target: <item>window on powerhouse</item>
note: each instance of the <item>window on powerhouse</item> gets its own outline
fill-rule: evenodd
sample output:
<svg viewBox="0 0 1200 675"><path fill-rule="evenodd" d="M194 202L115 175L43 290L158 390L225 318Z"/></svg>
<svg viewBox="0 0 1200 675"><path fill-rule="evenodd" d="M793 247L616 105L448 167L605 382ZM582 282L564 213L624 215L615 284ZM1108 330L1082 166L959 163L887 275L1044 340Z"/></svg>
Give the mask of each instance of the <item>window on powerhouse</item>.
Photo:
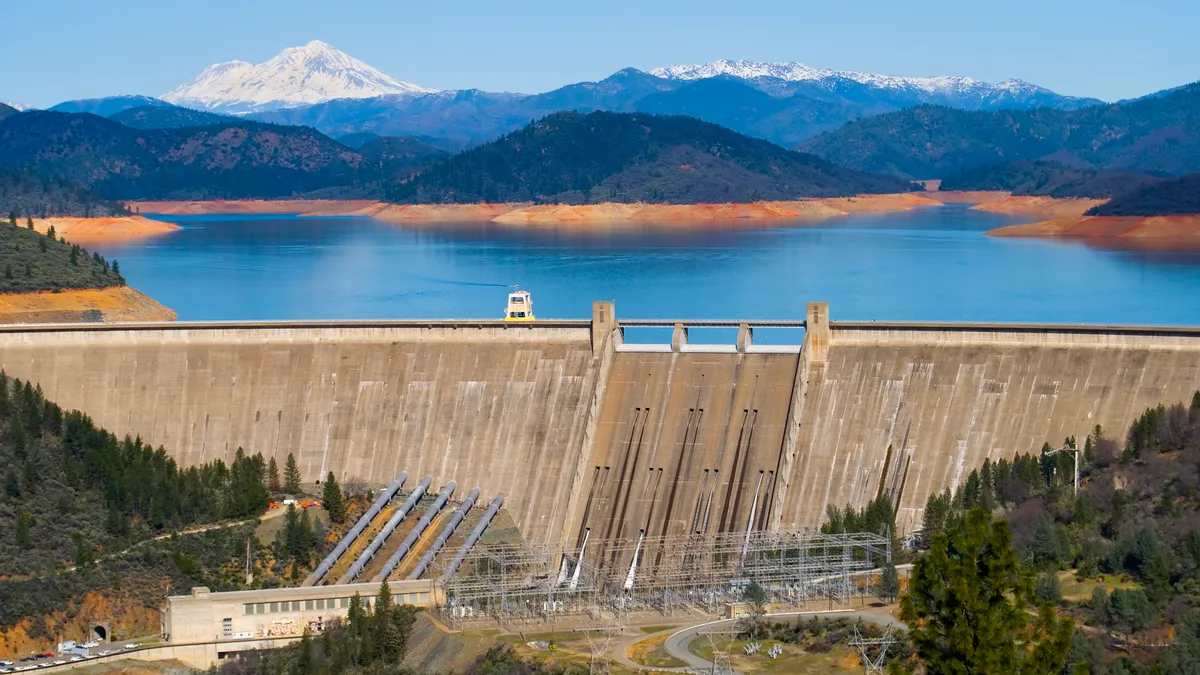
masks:
<svg viewBox="0 0 1200 675"><path fill-rule="evenodd" d="M244 603L244 615L261 615L286 612L343 609L347 609L352 601L348 596L339 598L325 598L265 603ZM419 604L428 601L428 593L397 594L393 599L395 603ZM374 598L362 598L364 605L369 608L374 602Z"/></svg>
<svg viewBox="0 0 1200 675"><path fill-rule="evenodd" d="M340 598L326 598L264 603L244 603L244 611L246 615L254 615L284 612L343 609L348 608L352 598L344 597Z"/></svg>

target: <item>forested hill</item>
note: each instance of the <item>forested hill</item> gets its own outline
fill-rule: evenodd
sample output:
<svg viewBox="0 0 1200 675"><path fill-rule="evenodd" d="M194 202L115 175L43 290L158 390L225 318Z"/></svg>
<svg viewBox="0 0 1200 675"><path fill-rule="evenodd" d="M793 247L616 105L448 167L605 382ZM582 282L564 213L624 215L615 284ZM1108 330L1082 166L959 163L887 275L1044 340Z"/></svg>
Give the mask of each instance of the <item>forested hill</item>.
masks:
<svg viewBox="0 0 1200 675"><path fill-rule="evenodd" d="M1008 191L1016 195L1047 196L1058 198L1108 198L1158 183L1163 179L1149 174L1129 171L1105 171L1088 168L1077 168L1050 161L1026 161L995 165L990 165L967 170L945 177L939 189L949 191Z"/></svg>
<svg viewBox="0 0 1200 675"><path fill-rule="evenodd" d="M422 172L414 179L395 184L388 193L389 200L404 203L455 203L521 201L548 203L632 202L691 203L745 202L907 191L911 186L907 181L844 169L813 156L790 151L763 140L750 138L716 125L688 117L596 112L587 115L570 112L550 115L500 139L455 156Z"/></svg>
<svg viewBox="0 0 1200 675"><path fill-rule="evenodd" d="M1115 216L1146 216L1189 215L1200 214L1200 172L1149 185L1124 194L1091 210L1088 215Z"/></svg>
<svg viewBox="0 0 1200 675"><path fill-rule="evenodd" d="M145 105L127 109L108 115L109 119L129 127L141 129L158 129L205 126L236 123L237 119L229 116L170 105Z"/></svg>
<svg viewBox="0 0 1200 675"><path fill-rule="evenodd" d="M1069 111L1044 108L1025 111L969 111L926 105L850 122L839 129L801 143L797 148L850 168L922 179L943 177L973 167L1056 156L1070 158L1072 163L1100 168L1179 175L1200 170L1200 83L1195 83L1162 95L1109 105L1100 105Z"/></svg>
<svg viewBox="0 0 1200 675"><path fill-rule="evenodd" d="M12 107L2 103L0 103L0 121L1 121L10 116L18 114L20 111Z"/></svg>
<svg viewBox="0 0 1200 675"><path fill-rule="evenodd" d="M92 188L107 198L128 199L278 198L335 185L351 185L380 176L364 165L362 156L310 128L279 126L243 120L218 125L175 129L134 129L91 114L33 111L11 116L0 123L0 168L29 168L44 176L59 176Z"/></svg>
<svg viewBox="0 0 1200 675"><path fill-rule="evenodd" d="M55 238L53 228L43 235L30 228L28 218L22 222L11 216L0 224L0 293L11 293L100 288L126 285L116 263L110 264L104 258L81 247Z"/></svg>
<svg viewBox="0 0 1200 675"><path fill-rule="evenodd" d="M70 181L60 178L47 178L27 170L0 171L0 215L14 214L19 220L28 217L41 218L57 216L96 217L125 215L129 212L123 204L102 198L95 192Z"/></svg>

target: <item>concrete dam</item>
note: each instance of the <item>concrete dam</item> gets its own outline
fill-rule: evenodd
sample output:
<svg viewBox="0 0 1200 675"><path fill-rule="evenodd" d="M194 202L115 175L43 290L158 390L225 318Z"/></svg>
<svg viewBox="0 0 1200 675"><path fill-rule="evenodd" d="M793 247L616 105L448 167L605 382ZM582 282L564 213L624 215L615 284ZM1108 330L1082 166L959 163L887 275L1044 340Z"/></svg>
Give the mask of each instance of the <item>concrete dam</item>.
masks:
<svg viewBox="0 0 1200 675"><path fill-rule="evenodd" d="M481 505L498 494L527 541L573 550L588 536L602 539L758 530L790 531L818 527L829 505L864 505L881 493L894 499L901 530L916 528L928 494L960 483L984 461L1032 451L1101 425L1117 436L1148 406L1186 400L1200 387L1200 329L1184 328L829 322L828 305L811 302L803 322L618 321L612 303L600 302L589 321L419 321L225 324L211 323L12 326L0 328L0 366L11 376L38 383L51 401L83 411L112 432L139 436L187 465L232 457L238 447L282 460L293 452L307 482L332 472L340 479L387 483L400 471L482 488ZM804 328L803 346L783 347L754 344L754 329L775 326ZM735 345L689 344L689 330L711 325L739 331ZM673 328L671 345L627 344L625 329L643 326Z"/></svg>

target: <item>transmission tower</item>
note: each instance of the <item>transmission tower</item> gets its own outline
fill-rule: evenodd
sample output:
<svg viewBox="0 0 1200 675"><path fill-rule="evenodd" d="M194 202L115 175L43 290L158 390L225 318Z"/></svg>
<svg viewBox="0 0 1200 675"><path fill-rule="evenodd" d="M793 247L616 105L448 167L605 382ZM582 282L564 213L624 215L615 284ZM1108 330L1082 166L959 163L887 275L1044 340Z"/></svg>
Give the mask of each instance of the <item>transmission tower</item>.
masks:
<svg viewBox="0 0 1200 675"><path fill-rule="evenodd" d="M609 661L608 657L610 646L616 635L625 629L625 625L619 624L618 625L598 626L576 629L572 632L582 632L589 643L590 656L589 665L589 675L609 675Z"/></svg>
<svg viewBox="0 0 1200 675"><path fill-rule="evenodd" d="M706 631L699 634L706 637L712 650L712 666L710 671L711 675L734 675L731 660L732 645L737 635L742 632L739 628L729 630L716 630Z"/></svg>
<svg viewBox="0 0 1200 675"><path fill-rule="evenodd" d="M862 636L856 624L854 628L854 636L849 645L858 647L866 674L879 673L884 673L884 663L888 647L895 643L892 626L888 626L882 636L878 638L869 638ZM877 653L872 654L875 648Z"/></svg>

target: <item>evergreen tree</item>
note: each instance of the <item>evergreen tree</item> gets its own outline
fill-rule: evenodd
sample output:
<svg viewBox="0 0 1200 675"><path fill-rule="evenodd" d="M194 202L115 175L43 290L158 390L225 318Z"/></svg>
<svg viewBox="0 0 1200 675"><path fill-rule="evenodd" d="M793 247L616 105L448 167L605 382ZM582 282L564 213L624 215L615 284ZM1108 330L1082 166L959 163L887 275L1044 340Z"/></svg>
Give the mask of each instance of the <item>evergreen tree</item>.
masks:
<svg viewBox="0 0 1200 675"><path fill-rule="evenodd" d="M19 480L15 471L10 467L5 470L4 486L5 494L8 498L13 499L20 497L21 493Z"/></svg>
<svg viewBox="0 0 1200 675"><path fill-rule="evenodd" d="M15 541L18 546L24 548L30 548L32 545L31 530L33 523L32 516L26 511L22 511L18 516L15 528Z"/></svg>
<svg viewBox="0 0 1200 675"><path fill-rule="evenodd" d="M914 563L909 590L901 600L901 618L909 625L910 635L927 674L938 675L953 673L1057 673L1064 667L1073 629L1071 620L1058 618L1051 605L1034 603L1034 584L1029 574L1021 569L1006 522L993 522L987 510L974 508L948 532L934 535L930 551ZM1036 606L1036 618L1029 613Z"/></svg>
<svg viewBox="0 0 1200 675"><path fill-rule="evenodd" d="M1155 619L1155 609L1145 592L1139 589L1115 589L1110 596L1111 612L1116 628L1128 638L1132 634L1141 632L1151 627Z"/></svg>
<svg viewBox="0 0 1200 675"><path fill-rule="evenodd" d="M753 606L755 615L760 615L764 614L768 598L765 589L752 578L743 591L743 600Z"/></svg>
<svg viewBox="0 0 1200 675"><path fill-rule="evenodd" d="M269 461L268 466L268 489L273 492L279 492L281 488L279 469L275 458L272 456Z"/></svg>
<svg viewBox="0 0 1200 675"><path fill-rule="evenodd" d="M1043 513L1038 516L1037 524L1032 547L1034 560L1042 569L1059 569L1070 559L1070 546L1067 532L1063 526L1055 522Z"/></svg>
<svg viewBox="0 0 1200 675"><path fill-rule="evenodd" d="M887 603L894 602L899 596L901 585L896 566L892 561L888 561L882 570L879 581L876 586L876 593L879 598Z"/></svg>
<svg viewBox="0 0 1200 675"><path fill-rule="evenodd" d="M34 228L34 224L33 221L31 217L27 216L27 228L31 230L35 229Z"/></svg>
<svg viewBox="0 0 1200 675"><path fill-rule="evenodd" d="M342 491L333 473L329 471L323 488L322 501L323 506L329 515L331 522L336 523L341 523L345 521L347 514L347 510Z"/></svg>
<svg viewBox="0 0 1200 675"><path fill-rule="evenodd" d="M295 495L301 493L301 476L294 454L289 453L286 459L285 465L283 491L286 493Z"/></svg>
<svg viewBox="0 0 1200 675"><path fill-rule="evenodd" d="M17 228L17 219L15 211L10 211L9 218L9 222L12 227Z"/></svg>
<svg viewBox="0 0 1200 675"><path fill-rule="evenodd" d="M1200 391L1195 392L1190 406L1192 410L1200 410Z"/></svg>

